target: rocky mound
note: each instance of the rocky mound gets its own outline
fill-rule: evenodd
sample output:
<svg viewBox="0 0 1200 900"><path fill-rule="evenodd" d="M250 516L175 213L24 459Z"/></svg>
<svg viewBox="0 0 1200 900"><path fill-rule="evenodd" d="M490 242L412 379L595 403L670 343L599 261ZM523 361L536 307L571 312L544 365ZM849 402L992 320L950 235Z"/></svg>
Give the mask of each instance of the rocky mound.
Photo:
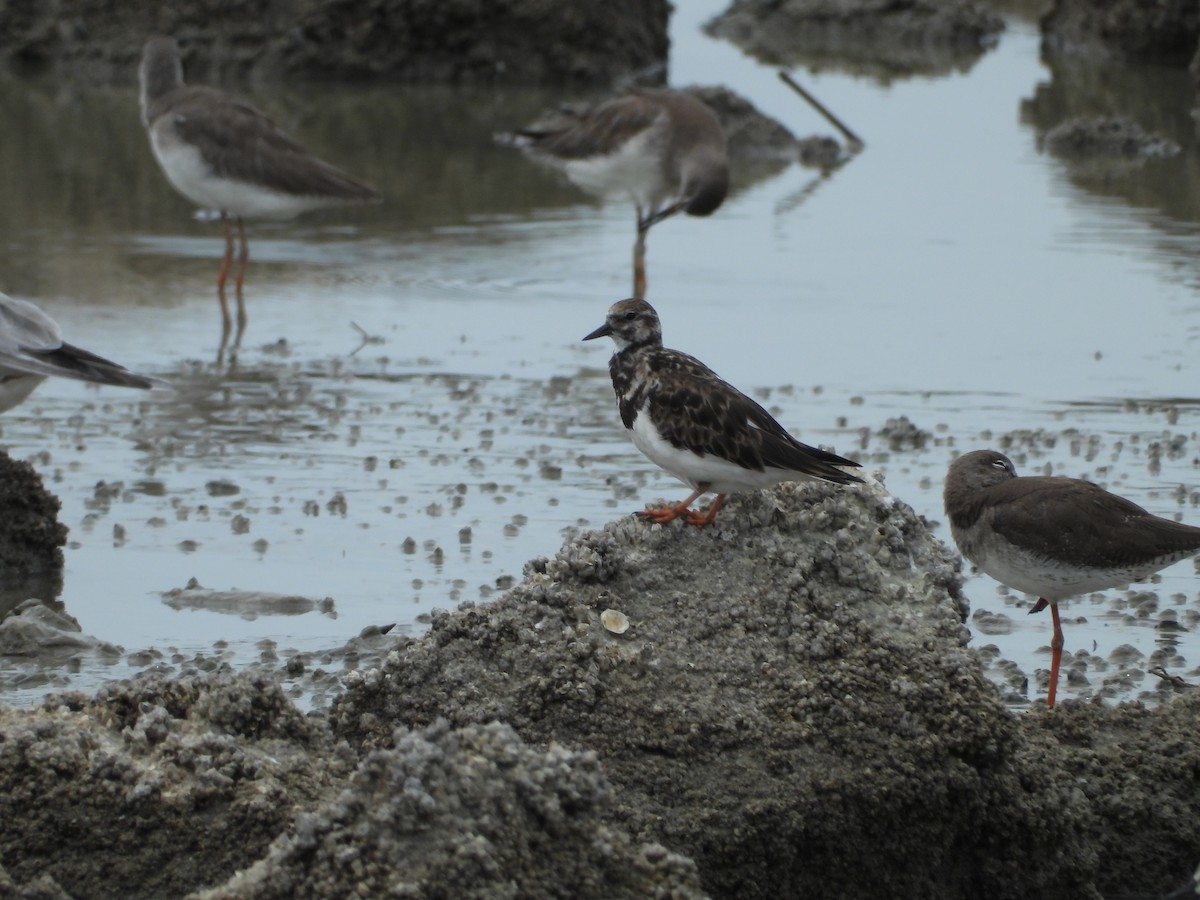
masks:
<svg viewBox="0 0 1200 900"><path fill-rule="evenodd" d="M11 897L321 897L346 895L496 898L518 896L608 897L1041 898L1163 895L1188 885L1200 845L1200 743L1194 741L1200 691L1184 691L1155 708L1067 702L1054 709L1011 715L967 647L958 557L931 536L926 523L877 485L843 487L811 482L731 498L714 528L660 527L627 518L568 542L554 559L532 560L523 582L494 603L438 613L424 638L389 637L380 664L346 675L343 695L328 713L302 716L266 674L147 675L89 698L64 694L34 712L0 711L0 890Z"/></svg>

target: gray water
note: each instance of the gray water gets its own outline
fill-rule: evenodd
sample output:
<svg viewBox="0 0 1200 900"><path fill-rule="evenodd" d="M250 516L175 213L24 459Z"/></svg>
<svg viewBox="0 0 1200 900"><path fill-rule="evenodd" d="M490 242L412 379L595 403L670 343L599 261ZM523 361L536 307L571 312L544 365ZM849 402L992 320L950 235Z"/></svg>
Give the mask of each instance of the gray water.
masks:
<svg viewBox="0 0 1200 900"><path fill-rule="evenodd" d="M599 526L659 498L681 500L687 490L639 456L621 431L605 368L610 348L579 341L628 290L633 211L623 203L598 204L491 138L578 92L460 90L398 86L238 86L313 150L380 187L385 205L313 215L282 225L253 224L246 289L249 323L240 351L217 366L220 330L214 287L221 237L166 185L148 150L133 88L0 81L0 112L9 126L0 148L0 290L34 301L59 321L67 339L174 385L147 395L51 381L0 420L0 445L33 462L59 497L71 531L62 601L86 632L133 650L221 652L237 663L256 659L268 640L280 651L334 648L370 624L419 633L430 609L488 597L519 576L525 559L553 554L572 529ZM888 83L835 70L795 74L867 141L865 151L832 176L799 167L738 175L735 193L711 219L671 219L649 235L649 297L663 316L667 344L691 352L764 402L792 432L880 469L892 493L941 526L941 477L956 452L990 446L1011 452L1021 471L1089 477L1158 513L1200 523L1196 386L1198 170L1186 72L1144 68L1047 70L1032 19L1015 17L998 46L967 71ZM1156 688L1151 665L1198 681L1196 571L1182 562L1132 600L1121 590L1064 605L1067 651L1089 650L1088 684L1061 685L1065 695L1096 693L1110 677L1128 697ZM765 67L698 29L723 3L683 3L673 22L672 84L723 83L802 134L833 132ZM1039 153L1037 137L1067 114L1121 111L1185 146L1181 157L1118 169L1074 166ZM1048 665L1049 616L1025 617L1028 602L978 575L967 584L973 609L1008 615L1007 634L976 634L1027 676ZM208 589L288 593L333 603L294 615L173 609L161 595L194 579ZM86 660L67 682L82 689L137 670ZM877 434L899 415L929 434L921 448ZM29 703L48 689L43 672L4 698ZM1135 648L1124 667L1112 661L1122 644ZM0 671L29 672L11 660Z"/></svg>

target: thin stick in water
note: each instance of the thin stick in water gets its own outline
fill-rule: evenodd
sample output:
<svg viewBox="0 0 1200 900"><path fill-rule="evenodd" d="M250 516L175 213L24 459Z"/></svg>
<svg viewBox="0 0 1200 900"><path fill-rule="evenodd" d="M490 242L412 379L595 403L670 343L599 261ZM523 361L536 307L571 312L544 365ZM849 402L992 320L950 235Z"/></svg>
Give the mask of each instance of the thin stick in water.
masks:
<svg viewBox="0 0 1200 900"><path fill-rule="evenodd" d="M781 79L819 112L836 128L842 133L849 143L857 149L865 147L865 143L836 116L811 94L800 85L788 72L781 70L778 74Z"/></svg>

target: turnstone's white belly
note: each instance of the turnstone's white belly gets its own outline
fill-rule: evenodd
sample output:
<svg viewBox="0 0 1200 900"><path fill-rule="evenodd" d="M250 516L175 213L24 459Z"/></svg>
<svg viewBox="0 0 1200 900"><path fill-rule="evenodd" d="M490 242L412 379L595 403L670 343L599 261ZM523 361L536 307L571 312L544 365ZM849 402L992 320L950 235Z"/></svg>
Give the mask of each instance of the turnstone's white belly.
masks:
<svg viewBox="0 0 1200 900"><path fill-rule="evenodd" d="M810 480L807 476L771 468L761 471L747 469L736 463L714 455L702 455L692 451L675 447L663 438L649 416L643 410L635 417L630 431L632 440L636 447L652 461L694 489L699 489L700 484L708 484L711 492L722 494L768 487L785 480Z"/></svg>

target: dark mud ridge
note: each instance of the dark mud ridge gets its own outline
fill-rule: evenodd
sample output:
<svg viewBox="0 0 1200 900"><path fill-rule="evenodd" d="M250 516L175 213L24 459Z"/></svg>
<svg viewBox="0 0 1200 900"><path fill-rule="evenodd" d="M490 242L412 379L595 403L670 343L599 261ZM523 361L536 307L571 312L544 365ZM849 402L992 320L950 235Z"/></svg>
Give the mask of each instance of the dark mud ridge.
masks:
<svg viewBox="0 0 1200 900"><path fill-rule="evenodd" d="M664 67L668 50L669 0L439 0L304 0L300 3L277 0L190 0L186 3L130 3L123 0L64 0L48 7L42 0L0 0L0 62L24 71L42 71L91 80L135 81L140 48L151 34L169 34L181 41L188 80L202 82L229 77L350 79L459 84L605 84L648 67Z"/></svg>
<svg viewBox="0 0 1200 900"><path fill-rule="evenodd" d="M1150 4L1135 0L1055 0L1053 9L1042 18L1043 48L1049 52L1102 57L1180 66L1200 58L1200 7L1190 0L1163 0Z"/></svg>
<svg viewBox="0 0 1200 900"><path fill-rule="evenodd" d="M993 45L1004 28L1004 20L985 5L974 0L735 0L727 10L704 26L710 34L729 40L754 57L768 64L843 71L888 80L916 75L928 76L967 70Z"/></svg>
<svg viewBox="0 0 1200 900"><path fill-rule="evenodd" d="M170 678L152 672L88 696L60 694L33 711L0 710L0 898L538 897L1054 898L1157 896L1186 885L1200 853L1200 691L1181 694L1154 707L1067 702L1051 712L1010 713L968 649L958 560L908 507L877 486L838 488L820 482L733 497L714 529L650 527L629 517L570 542L554 558L531 561L523 581L496 602L437 613L423 638L390 638L378 665L344 677L344 691L328 711L303 716L269 674L219 672ZM628 617L628 630L610 632L611 610Z"/></svg>

